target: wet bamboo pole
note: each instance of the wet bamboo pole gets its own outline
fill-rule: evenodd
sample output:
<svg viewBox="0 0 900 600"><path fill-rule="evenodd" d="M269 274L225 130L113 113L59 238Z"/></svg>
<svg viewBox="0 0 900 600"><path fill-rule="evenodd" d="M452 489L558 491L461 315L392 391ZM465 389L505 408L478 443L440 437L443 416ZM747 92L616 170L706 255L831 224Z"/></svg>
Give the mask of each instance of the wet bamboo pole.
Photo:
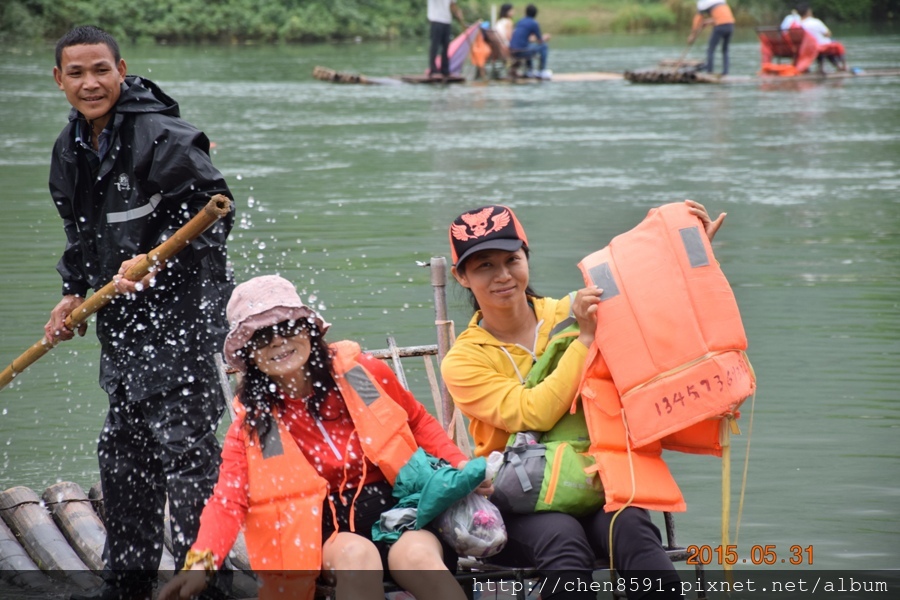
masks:
<svg viewBox="0 0 900 600"><path fill-rule="evenodd" d="M454 341L453 323L449 320L446 297L446 287L448 279L447 260L443 257L432 257L430 261L431 282L434 296L435 321L438 343L438 366L442 363L444 358ZM442 406L441 423L445 429L449 428L453 417L454 405L445 386L441 386Z"/></svg>
<svg viewBox="0 0 900 600"><path fill-rule="evenodd" d="M157 264L167 261L197 238L217 221L225 216L231 211L232 203L228 197L218 194L209 200L207 205L168 239L147 253L145 258L130 268L125 274L125 278L134 281L140 280ZM74 331L91 316L105 306L118 295L113 282L109 282L90 297L67 317L64 325ZM0 390L5 387L26 368L50 351L55 346L43 337L8 365L0 374Z"/></svg>

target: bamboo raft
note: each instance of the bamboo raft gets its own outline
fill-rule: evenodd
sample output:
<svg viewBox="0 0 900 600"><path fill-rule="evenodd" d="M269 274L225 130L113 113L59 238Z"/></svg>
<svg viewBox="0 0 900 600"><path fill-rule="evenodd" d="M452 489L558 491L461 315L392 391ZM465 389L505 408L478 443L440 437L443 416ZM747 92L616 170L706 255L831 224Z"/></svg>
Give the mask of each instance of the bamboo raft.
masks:
<svg viewBox="0 0 900 600"><path fill-rule="evenodd" d="M464 83L465 77L455 75L444 78L440 77L430 77L426 75L408 75L396 77L370 77L358 73L337 71L323 66L316 66L313 70L313 77L319 80L338 84L387 85L399 85L405 83L430 84L441 84Z"/></svg>
<svg viewBox="0 0 900 600"><path fill-rule="evenodd" d="M317 65L313 70L313 77L318 80L341 84L358 84L369 85L373 84L388 85L417 84L461 84L468 83L465 77L458 75L452 75L446 78L433 78L426 75L404 75L393 77L372 77L353 72L344 72ZM596 72L564 73L554 74L550 80L540 80L532 78L505 78L490 81L521 84L529 84L545 82L581 82L604 81L619 81L623 79L623 74L617 73L596 71ZM485 80L478 83L484 84Z"/></svg>
<svg viewBox="0 0 900 600"><path fill-rule="evenodd" d="M361 74L349 72L340 72L326 67L316 66L313 70L313 77L318 80L341 84L356 84L371 85L375 84L384 85L399 85L403 83L400 79L385 77L369 77Z"/></svg>
<svg viewBox="0 0 900 600"><path fill-rule="evenodd" d="M692 83L703 82L702 76L706 73L699 73L702 66L701 61L680 61L662 60L655 68L640 69L632 71L628 70L624 72L624 78L633 83Z"/></svg>
<svg viewBox="0 0 900 600"><path fill-rule="evenodd" d="M807 73L791 76L765 75L740 76L712 74L700 70L703 64L699 61L679 63L675 61L661 61L657 67L624 72L624 78L629 82L643 84L780 84L788 85L801 82L824 82L876 77L893 77L900 76L900 68L890 69L854 70L823 73Z"/></svg>
<svg viewBox="0 0 900 600"><path fill-rule="evenodd" d="M50 486L40 495L25 486L17 486L0 493L0 598L23 597L46 598L54 595L89 591L101 584L100 574L104 566L102 555L106 534L103 518L103 501L99 484L94 485L87 494L76 482L61 482ZM250 571L245 544L241 535L229 555L234 570L233 589L239 597L256 597L257 584ZM167 530L159 570L160 582L173 578L175 568L170 534ZM5 595L4 585L15 591L15 595Z"/></svg>

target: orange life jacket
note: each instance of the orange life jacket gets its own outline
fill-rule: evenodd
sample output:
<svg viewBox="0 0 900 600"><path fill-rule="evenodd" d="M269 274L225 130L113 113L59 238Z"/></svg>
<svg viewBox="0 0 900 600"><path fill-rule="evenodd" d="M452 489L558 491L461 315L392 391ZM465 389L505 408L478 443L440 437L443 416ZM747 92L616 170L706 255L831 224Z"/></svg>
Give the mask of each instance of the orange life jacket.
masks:
<svg viewBox="0 0 900 600"><path fill-rule="evenodd" d="M712 19L714 27L725 24L731 24L735 22L733 13L727 3L723 2L706 9L699 11L695 14L692 26L694 29L699 30L704 21L707 17Z"/></svg>
<svg viewBox="0 0 900 600"><path fill-rule="evenodd" d="M607 511L628 504L657 510L684 511L684 499L661 457L662 448L702 454L722 455L722 441L740 403L754 392L755 378L745 354L747 343L734 295L712 254L711 246L698 221L681 202L651 210L646 219L634 229L613 239L609 246L585 258L579 265L587 282L603 290L598 311L598 325L583 378L581 395L599 470L607 497Z"/></svg>
<svg viewBox="0 0 900 600"><path fill-rule="evenodd" d="M580 396L591 441L589 452L595 459L594 469L600 475L605 497L604 511L611 512L630 505L658 511L681 512L686 510L686 504L679 488L662 457L662 447L660 442L654 442L638 447L632 447L628 439L620 398L605 361L596 348L596 344L592 344L582 382Z"/></svg>
<svg viewBox="0 0 900 600"><path fill-rule="evenodd" d="M243 527L251 566L264 579L259 598L312 598L315 590L315 577L321 569L322 506L328 492L327 483L307 460L276 412L273 416L275 424L261 442L255 433L247 436L248 489L249 510ZM353 422L365 456L380 468L391 484L418 447L409 425L407 413L356 360L361 350L357 343L346 341L333 344L334 355L333 364L335 379ZM277 571L267 584L264 571ZM245 417L243 407L236 401L240 418ZM298 573L291 581L286 572ZM298 585L304 588L302 593L297 592Z"/></svg>
<svg viewBox="0 0 900 600"><path fill-rule="evenodd" d="M492 49L488 42L486 41L481 29L479 28L472 42L470 49L470 60L474 66L482 68L486 65L488 60L492 53Z"/></svg>

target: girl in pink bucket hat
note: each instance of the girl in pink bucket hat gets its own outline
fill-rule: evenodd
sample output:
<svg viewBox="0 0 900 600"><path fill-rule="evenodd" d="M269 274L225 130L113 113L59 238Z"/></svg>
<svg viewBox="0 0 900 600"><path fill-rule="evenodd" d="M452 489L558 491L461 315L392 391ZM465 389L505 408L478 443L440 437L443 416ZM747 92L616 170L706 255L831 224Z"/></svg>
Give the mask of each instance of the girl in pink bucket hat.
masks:
<svg viewBox="0 0 900 600"><path fill-rule="evenodd" d="M398 471L419 447L459 468L466 462L464 454L455 446L437 422L399 382L389 366L362 352L355 342L326 343L324 335L330 326L318 312L303 303L292 283L277 275L256 277L236 287L226 309L230 328L224 347L226 361L242 375L235 402L237 416L225 439L218 483L201 516L201 528L182 573L161 591L161 600L196 594L206 586L205 572L220 567L242 527L252 568L261 579L260 598L313 598L317 577L336 585L337 598L372 599L384 597L382 579L388 570L399 585L421 598L462 600L465 596L447 568L458 560L454 551L428 528L403 532L394 544L372 541L372 526L396 503L391 490Z"/></svg>

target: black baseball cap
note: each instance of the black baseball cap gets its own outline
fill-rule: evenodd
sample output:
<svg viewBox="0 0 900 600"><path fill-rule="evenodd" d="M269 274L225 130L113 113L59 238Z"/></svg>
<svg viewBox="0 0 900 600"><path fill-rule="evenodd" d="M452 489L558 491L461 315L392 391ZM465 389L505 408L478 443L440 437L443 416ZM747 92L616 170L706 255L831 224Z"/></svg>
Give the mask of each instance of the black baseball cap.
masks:
<svg viewBox="0 0 900 600"><path fill-rule="evenodd" d="M492 249L513 252L524 246L528 246L527 237L520 223L511 209L501 205L490 205L468 211L456 218L449 228L452 264L458 267L463 261L475 252Z"/></svg>

